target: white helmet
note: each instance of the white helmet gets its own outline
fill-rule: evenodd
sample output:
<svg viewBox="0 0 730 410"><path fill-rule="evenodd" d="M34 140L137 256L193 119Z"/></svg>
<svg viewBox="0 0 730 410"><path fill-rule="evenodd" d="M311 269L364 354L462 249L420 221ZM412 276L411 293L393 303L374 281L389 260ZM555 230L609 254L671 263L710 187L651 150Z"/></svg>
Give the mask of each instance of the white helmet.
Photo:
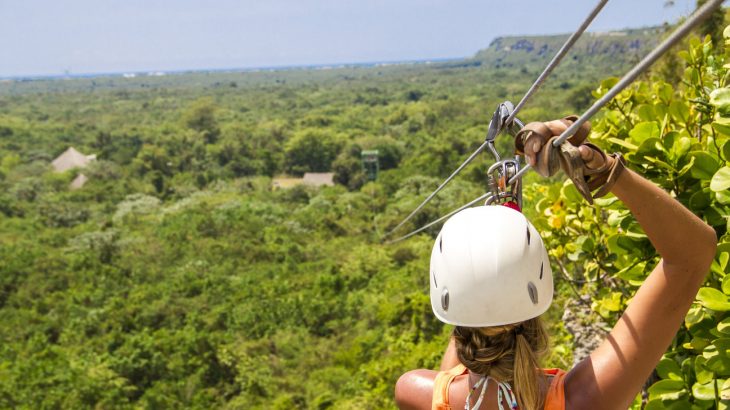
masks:
<svg viewBox="0 0 730 410"><path fill-rule="evenodd" d="M430 293L432 309L439 320L450 324L469 327L496 326L521 322L538 316L547 310L553 298L553 279L547 252L536 229L521 213L505 206L481 206L460 211L447 221L436 239L432 252L430 264Z"/></svg>

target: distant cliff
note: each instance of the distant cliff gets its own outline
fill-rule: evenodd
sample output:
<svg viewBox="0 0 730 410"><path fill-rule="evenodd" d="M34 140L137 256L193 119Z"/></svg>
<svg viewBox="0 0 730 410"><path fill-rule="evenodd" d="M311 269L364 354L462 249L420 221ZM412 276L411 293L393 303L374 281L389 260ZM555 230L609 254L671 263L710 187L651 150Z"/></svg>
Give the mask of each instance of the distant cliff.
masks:
<svg viewBox="0 0 730 410"><path fill-rule="evenodd" d="M637 61L651 50L660 40L664 31L663 27L651 27L618 31L585 33L568 53L563 64L569 66L595 64L605 67L612 67L619 68ZM479 51L471 60L487 67L502 68L518 68L530 66L534 64L544 65L551 59L568 38L569 34L560 35L532 36L512 36L495 38L487 48Z"/></svg>

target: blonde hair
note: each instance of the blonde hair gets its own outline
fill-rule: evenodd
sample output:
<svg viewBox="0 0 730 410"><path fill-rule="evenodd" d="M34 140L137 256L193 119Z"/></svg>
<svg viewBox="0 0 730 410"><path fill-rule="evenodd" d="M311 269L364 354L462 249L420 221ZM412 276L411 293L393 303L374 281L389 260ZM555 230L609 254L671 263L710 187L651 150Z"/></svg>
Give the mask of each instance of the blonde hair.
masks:
<svg viewBox="0 0 730 410"><path fill-rule="evenodd" d="M491 377L501 382L510 382L514 388L520 408L525 410L542 409L544 404L544 388L546 384L546 378L539 370L541 358L548 352L548 336L541 320L537 317L520 323L493 327L473 328L457 326L453 331L459 360L474 373Z"/></svg>

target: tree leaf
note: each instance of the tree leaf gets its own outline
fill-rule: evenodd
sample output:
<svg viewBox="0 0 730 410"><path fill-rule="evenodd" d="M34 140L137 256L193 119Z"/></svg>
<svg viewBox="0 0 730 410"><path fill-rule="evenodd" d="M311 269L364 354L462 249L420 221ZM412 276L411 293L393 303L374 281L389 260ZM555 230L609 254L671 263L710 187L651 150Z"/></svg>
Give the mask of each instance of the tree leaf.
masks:
<svg viewBox="0 0 730 410"><path fill-rule="evenodd" d="M726 205L730 204L730 192L727 190L722 190L724 191L719 191L715 193L715 196L718 202L724 205Z"/></svg>
<svg viewBox="0 0 730 410"><path fill-rule="evenodd" d="M663 400L659 398L648 401L646 407L642 410L686 410L691 408L691 404L689 402L686 398L679 400L673 401L667 400ZM637 407L631 407L632 409Z"/></svg>
<svg viewBox="0 0 730 410"><path fill-rule="evenodd" d="M716 260L719 265L721 269L724 273L729 273L728 268L730 260L730 253L723 251L719 251L719 254ZM727 293L730 294L730 291ZM724 291L724 286L723 289Z"/></svg>
<svg viewBox="0 0 730 410"><path fill-rule="evenodd" d="M712 380L706 383L695 383L692 388L692 393L695 398L702 400L715 400L715 390L714 385L715 381Z"/></svg>
<svg viewBox="0 0 730 410"><path fill-rule="evenodd" d="M685 324L688 328L700 322L705 317L705 312L700 304L693 303L687 314L685 318Z"/></svg>
<svg viewBox="0 0 730 410"><path fill-rule="evenodd" d="M720 398L723 400L730 400L730 379L728 379L723 382L721 387L720 390Z"/></svg>
<svg viewBox="0 0 730 410"><path fill-rule="evenodd" d="M683 381L682 371L678 363L672 359L664 357L657 365L656 370L657 372L662 379L669 379L674 380Z"/></svg>
<svg viewBox="0 0 730 410"><path fill-rule="evenodd" d="M636 108L636 112L638 116L641 121L649 121L657 116L652 105L648 104L641 104Z"/></svg>
<svg viewBox="0 0 730 410"><path fill-rule="evenodd" d="M730 302L728 302L728 297L717 289L706 287L702 287L699 291L697 295L697 300L705 307L712 310L719 311L730 311Z"/></svg>
<svg viewBox="0 0 730 410"><path fill-rule="evenodd" d="M598 198L594 199L594 203L599 206L604 207L608 207L612 205L617 202L618 202L618 198L614 196L609 196L611 197Z"/></svg>
<svg viewBox="0 0 730 410"><path fill-rule="evenodd" d="M687 137L681 136L677 133L672 133L675 135L672 139L671 146L667 147L665 142L665 147L667 150L669 159L676 163L682 157L690 150L691 146L691 140ZM664 140L667 141L667 139Z"/></svg>
<svg viewBox="0 0 730 410"><path fill-rule="evenodd" d="M728 135L730 135L730 122L725 118L719 118L718 120L714 121L711 125L714 130L721 134Z"/></svg>
<svg viewBox="0 0 730 410"><path fill-rule="evenodd" d="M730 275L723 277L722 286L722 290L726 295L730 295ZM724 266L717 266L721 269L719 270L724 270ZM729 255L726 253L722 253L721 256L724 255Z"/></svg>
<svg viewBox="0 0 730 410"><path fill-rule="evenodd" d="M689 204L692 210L702 210L708 207L711 203L711 199L710 194L704 191L697 191L690 197Z"/></svg>
<svg viewBox="0 0 730 410"><path fill-rule="evenodd" d="M699 72L695 67L690 67L685 68L685 72L684 74L686 78L688 78L693 85L697 85L700 81L700 77ZM690 60L692 60L691 53L690 54Z"/></svg>
<svg viewBox="0 0 730 410"><path fill-rule="evenodd" d="M573 183L568 179L566 179L561 189L561 194L568 202L573 203L582 203L584 199L575 187Z"/></svg>
<svg viewBox="0 0 730 410"><path fill-rule="evenodd" d="M680 169L677 174L679 175L677 176L681 176L685 174L689 171L690 171L694 164L695 158L693 157L691 157L689 162Z"/></svg>
<svg viewBox="0 0 730 410"><path fill-rule="evenodd" d="M644 158L651 163L665 169L667 171L671 172L675 171L675 168L666 162L654 157L648 156Z"/></svg>
<svg viewBox="0 0 730 410"><path fill-rule="evenodd" d="M727 318L718 323L717 328L718 331L724 334L730 334L730 318Z"/></svg>
<svg viewBox="0 0 730 410"><path fill-rule="evenodd" d="M730 350L730 338L721 338L715 340L703 350L702 355L707 361L705 367L715 373L715 375L730 375L730 358L728 355L728 350Z"/></svg>
<svg viewBox="0 0 730 410"><path fill-rule="evenodd" d="M645 140L649 138L660 138L660 132L659 127L656 121L648 121L646 122L641 122L635 125L633 129L629 133L630 139L635 143L640 144Z"/></svg>
<svg viewBox="0 0 730 410"><path fill-rule="evenodd" d="M708 359L706 365L708 369L719 375L730 375L730 358L726 355L718 355Z"/></svg>
<svg viewBox="0 0 730 410"><path fill-rule="evenodd" d="M610 137L606 139L606 140L612 143L623 147L626 148L631 151L636 151L638 148L638 146L621 139L613 137Z"/></svg>
<svg viewBox="0 0 730 410"><path fill-rule="evenodd" d="M693 151L689 153L695 160L691 170L692 177L703 180L710 180L720 166L717 160L713 156L706 152L702 151Z"/></svg>
<svg viewBox="0 0 730 410"><path fill-rule="evenodd" d="M726 166L719 169L714 175L710 183L710 188L715 192L727 190L730 186L730 166Z"/></svg>
<svg viewBox="0 0 730 410"><path fill-rule="evenodd" d="M635 265L627 267L621 270L614 275L617 277L629 281L644 280L648 276L644 272L645 267L646 263L640 263Z"/></svg>
<svg viewBox="0 0 730 410"><path fill-rule="evenodd" d="M689 117L689 109L685 101L680 101L676 100L671 102L669 109L669 113L677 122L686 123Z"/></svg>
<svg viewBox="0 0 730 410"><path fill-rule="evenodd" d="M680 399L688 393L683 381L664 379L666 380L661 380L655 383L648 389L650 400L658 398L662 400L676 400Z"/></svg>
<svg viewBox="0 0 730 410"><path fill-rule="evenodd" d="M710 93L710 104L716 107L717 111L723 116L730 114L730 88L726 88L728 87L714 90Z"/></svg>
<svg viewBox="0 0 730 410"><path fill-rule="evenodd" d="M698 383L706 383L713 379L714 375L706 366L707 359L703 356L696 356L694 365L696 378Z"/></svg>

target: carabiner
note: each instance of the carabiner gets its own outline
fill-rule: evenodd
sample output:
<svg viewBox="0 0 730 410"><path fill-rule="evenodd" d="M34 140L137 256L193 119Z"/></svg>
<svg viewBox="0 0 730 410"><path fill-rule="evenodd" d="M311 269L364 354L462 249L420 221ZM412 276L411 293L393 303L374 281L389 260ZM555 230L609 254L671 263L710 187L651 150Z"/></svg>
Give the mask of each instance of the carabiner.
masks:
<svg viewBox="0 0 730 410"><path fill-rule="evenodd" d="M521 179L509 186L508 181L518 173L520 168L519 164L520 160L519 155L512 159L502 160L494 145L494 141L501 132L506 131L514 137L519 130L523 127L523 123L515 117L510 123L506 123L514 109L513 103L505 101L497 107L489 124L486 140L488 147L496 161L488 170L488 184L492 195L485 203L490 204L496 201L501 201L509 198L517 202L520 207L522 206Z"/></svg>
<svg viewBox="0 0 730 410"><path fill-rule="evenodd" d="M489 187L492 194L485 204L490 204L496 201L500 202L507 199L517 202L520 207L522 206L521 183L519 180L514 184L508 186L508 181L519 172L519 161L517 157L513 160L503 160L491 165L488 171L488 175Z"/></svg>

